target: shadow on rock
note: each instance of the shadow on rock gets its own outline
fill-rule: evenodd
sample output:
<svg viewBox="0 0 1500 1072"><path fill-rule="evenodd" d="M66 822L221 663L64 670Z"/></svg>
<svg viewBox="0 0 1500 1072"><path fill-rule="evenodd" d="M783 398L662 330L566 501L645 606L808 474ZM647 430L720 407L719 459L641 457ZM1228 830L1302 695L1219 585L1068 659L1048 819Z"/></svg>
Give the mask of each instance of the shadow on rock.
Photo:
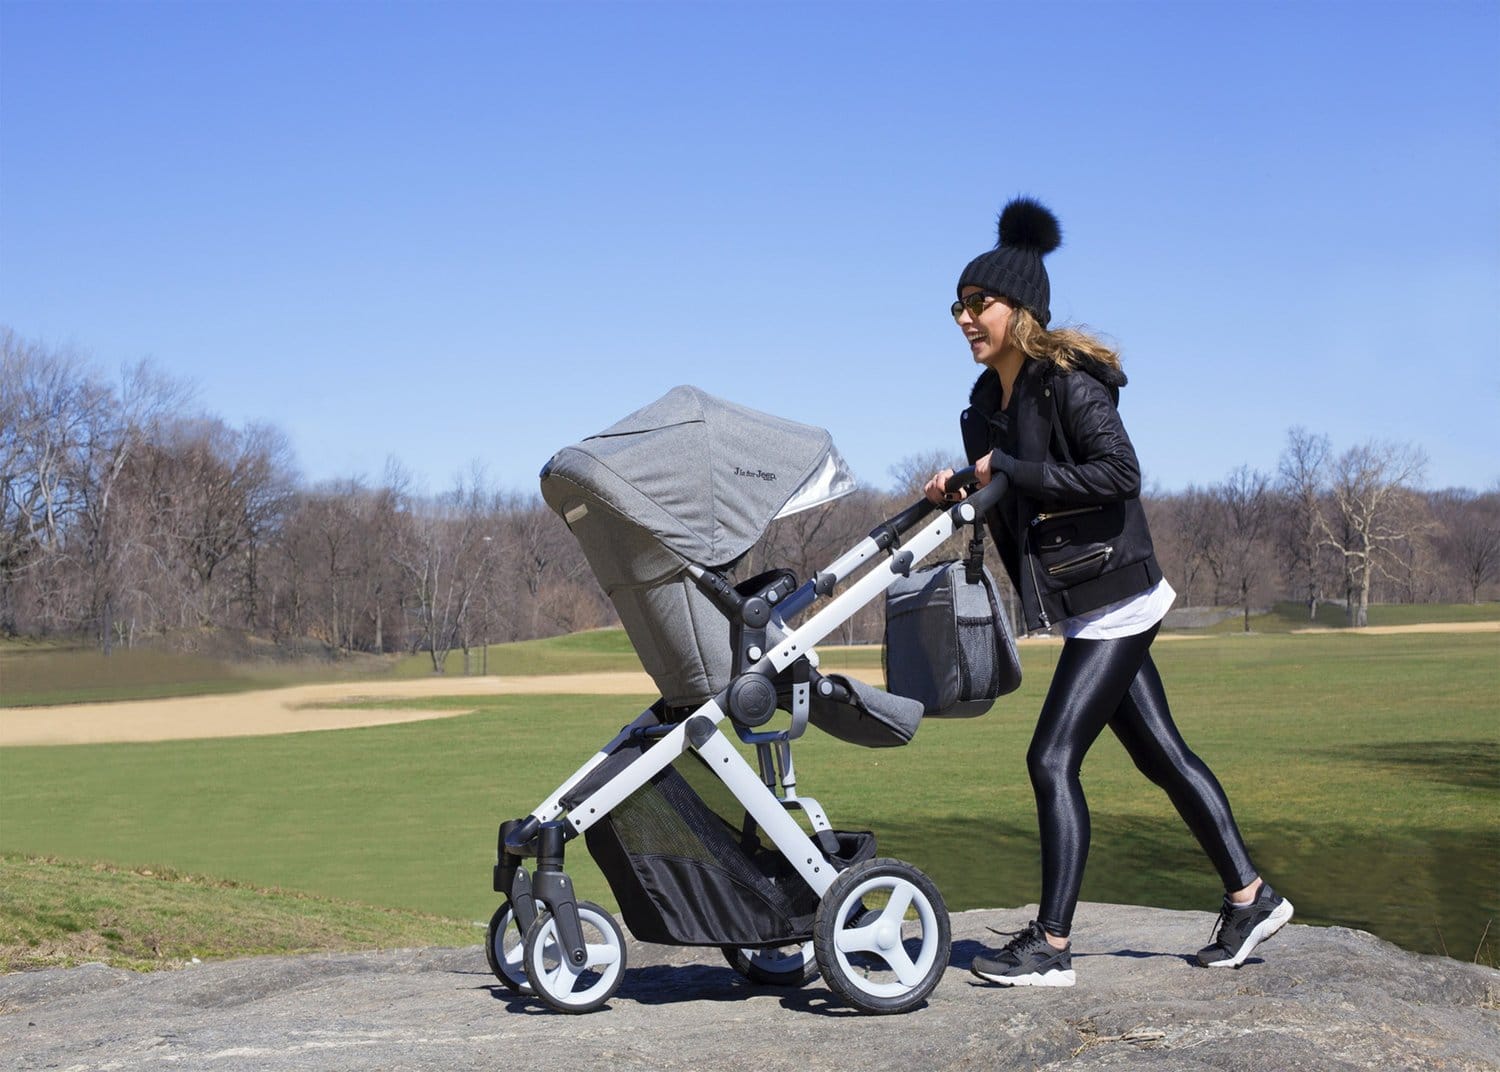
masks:
<svg viewBox="0 0 1500 1072"><path fill-rule="evenodd" d="M678 1006L696 1002L737 1003L759 998L779 998L780 1007L792 1011L839 1019L866 1015L846 1005L815 978L804 988L781 988L753 984L728 967L696 965L651 965L627 970L618 990L599 1011L622 1005L655 1006ZM569 1015L555 1011L537 996L515 993L500 984L472 988L488 991L493 999L503 1003L507 1012L526 1015L544 1014Z"/></svg>

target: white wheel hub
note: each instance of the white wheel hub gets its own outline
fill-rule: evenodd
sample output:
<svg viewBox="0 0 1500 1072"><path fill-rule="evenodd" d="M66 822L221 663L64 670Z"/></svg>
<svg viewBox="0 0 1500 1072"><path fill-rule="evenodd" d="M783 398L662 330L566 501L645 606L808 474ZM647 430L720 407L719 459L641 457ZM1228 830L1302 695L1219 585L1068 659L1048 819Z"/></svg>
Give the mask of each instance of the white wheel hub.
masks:
<svg viewBox="0 0 1500 1072"><path fill-rule="evenodd" d="M625 959L622 935L612 919L600 907L581 901L577 907L584 938L585 957L581 963L573 963L560 942L556 918L549 914L538 920L536 933L528 936L525 952L525 966L532 985L553 1006L565 1011L585 1011L603 1004L619 985Z"/></svg>
<svg viewBox="0 0 1500 1072"><path fill-rule="evenodd" d="M876 876L855 887L840 907L838 917L840 925L835 944L841 966L862 990L879 997L894 997L902 995L923 980L938 954L938 924L932 905L913 883L896 876ZM892 981L880 981L870 977L869 969L852 964L848 954L869 953L883 961L896 978ZM871 913L855 927L842 929L863 906L863 897L879 892L890 895L886 905L877 913ZM914 956L903 941L903 928L908 910L915 910L916 947Z"/></svg>

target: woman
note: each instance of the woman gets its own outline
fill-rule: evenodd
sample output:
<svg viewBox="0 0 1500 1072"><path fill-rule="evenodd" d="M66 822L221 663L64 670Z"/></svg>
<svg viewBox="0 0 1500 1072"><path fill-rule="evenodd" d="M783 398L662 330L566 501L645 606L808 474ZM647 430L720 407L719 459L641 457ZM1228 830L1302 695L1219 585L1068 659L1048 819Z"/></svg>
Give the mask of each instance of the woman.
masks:
<svg viewBox="0 0 1500 1072"><path fill-rule="evenodd" d="M1247 852L1222 789L1210 770L1186 747L1174 724L1149 648L1175 596L1157 564L1140 497L1137 457L1116 410L1119 388L1127 383L1116 352L1081 330L1048 330L1050 286L1042 258L1061 244L1057 219L1037 201L1014 199L1000 215L998 245L971 261L961 274L952 311L982 371L961 420L965 448L981 486L1003 473L1011 489L986 519L1020 601L1028 629L1059 628L1066 639L1027 757L1039 815L1043 865L1040 916L999 951L974 958L972 972L1000 985L1073 986L1069 938L1089 843L1091 825L1078 774L1085 755L1106 725L1115 733L1141 771L1164 789L1213 863L1227 889L1213 943L1197 954L1198 965L1236 967L1292 917L1292 905L1261 880ZM924 493L935 503L954 498L943 491L950 469L929 480Z"/></svg>

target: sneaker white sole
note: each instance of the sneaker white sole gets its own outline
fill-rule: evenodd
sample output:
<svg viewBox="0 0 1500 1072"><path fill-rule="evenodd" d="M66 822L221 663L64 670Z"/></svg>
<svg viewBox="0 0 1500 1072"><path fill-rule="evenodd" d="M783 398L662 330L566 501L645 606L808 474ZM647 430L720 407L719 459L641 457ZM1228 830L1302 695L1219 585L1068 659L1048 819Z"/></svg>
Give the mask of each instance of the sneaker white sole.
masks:
<svg viewBox="0 0 1500 1072"><path fill-rule="evenodd" d="M1211 967L1239 967L1250 955L1256 947L1274 935L1293 917L1293 904L1284 898L1268 917L1252 930L1250 934L1232 958L1211 962L1206 966Z"/></svg>
<svg viewBox="0 0 1500 1072"><path fill-rule="evenodd" d="M1017 976L991 974L980 971L973 972L976 976L1003 986L1071 987L1076 983L1075 971L1069 970L1054 970L1042 973L1033 973Z"/></svg>

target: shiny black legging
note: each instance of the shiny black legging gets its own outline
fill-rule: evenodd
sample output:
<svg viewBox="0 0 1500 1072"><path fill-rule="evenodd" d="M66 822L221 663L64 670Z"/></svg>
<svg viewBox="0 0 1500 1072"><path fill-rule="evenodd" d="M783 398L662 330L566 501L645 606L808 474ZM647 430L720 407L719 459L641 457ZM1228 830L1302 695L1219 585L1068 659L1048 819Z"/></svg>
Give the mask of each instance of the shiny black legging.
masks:
<svg viewBox="0 0 1500 1072"><path fill-rule="evenodd" d="M1026 759L1038 806L1043 866L1040 924L1053 935L1069 935L1090 842L1090 819L1079 776L1084 756L1107 724L1113 730L1137 766L1152 781L1163 788L1215 866L1228 891L1246 887L1256 875L1221 786L1206 765L1187 748L1173 722L1161 681L1148 650L1158 630L1154 627L1139 635L1108 640L1066 639Z"/></svg>

